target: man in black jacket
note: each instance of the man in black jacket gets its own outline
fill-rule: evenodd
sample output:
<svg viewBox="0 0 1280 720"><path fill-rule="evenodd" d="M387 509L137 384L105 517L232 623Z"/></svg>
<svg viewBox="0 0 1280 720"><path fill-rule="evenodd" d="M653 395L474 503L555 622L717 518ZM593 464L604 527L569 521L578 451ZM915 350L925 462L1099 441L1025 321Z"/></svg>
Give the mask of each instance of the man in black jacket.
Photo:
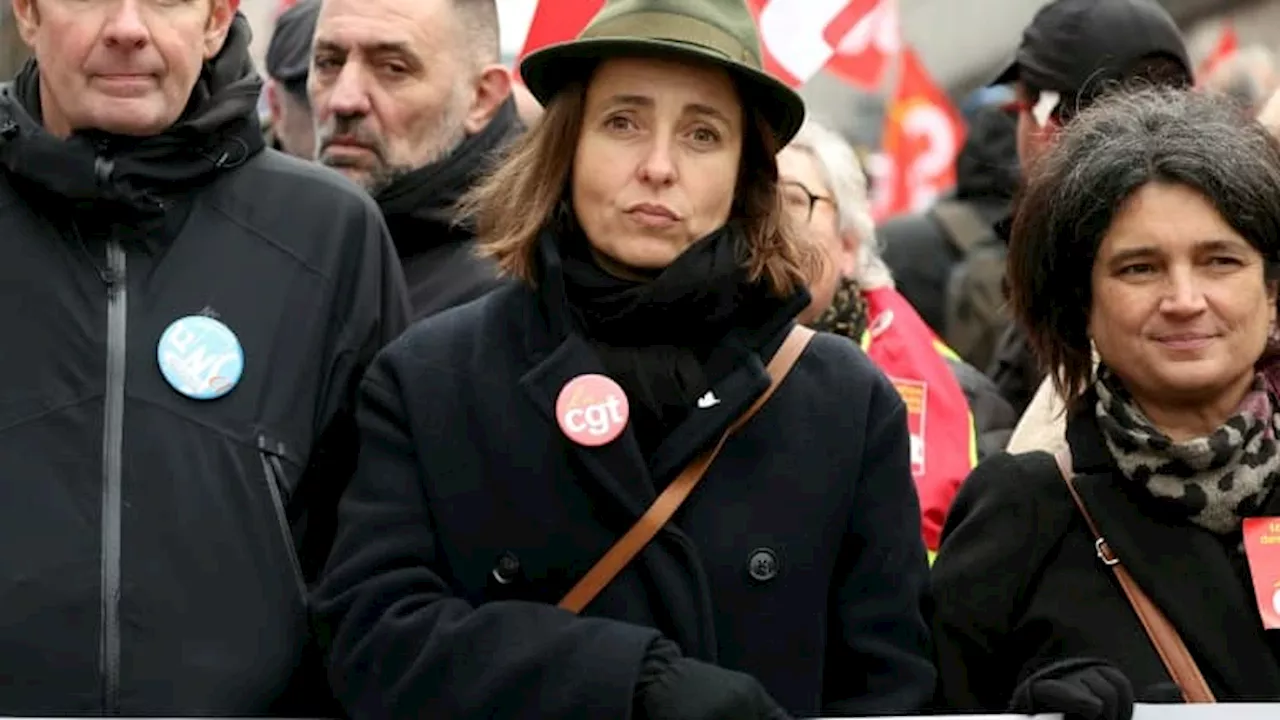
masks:
<svg viewBox="0 0 1280 720"><path fill-rule="evenodd" d="M322 712L325 684L306 674L310 646L304 587L326 559L336 498L354 461L353 398L359 376L378 349L402 328L408 308L394 252L376 206L337 174L265 149L254 106L261 86L250 65L248 24L229 0L166 3L15 0L20 32L35 54L12 84L0 85L0 282L0 332L6 337L0 357L0 562L0 715L251 716Z"/></svg>
<svg viewBox="0 0 1280 720"><path fill-rule="evenodd" d="M317 26L309 90L317 120L319 160L364 186L377 199L393 236L408 282L415 319L476 299L498 285L495 267L475 256L472 228L458 216L454 206L521 126L511 94L511 77L500 61L496 0L324 0Z"/></svg>

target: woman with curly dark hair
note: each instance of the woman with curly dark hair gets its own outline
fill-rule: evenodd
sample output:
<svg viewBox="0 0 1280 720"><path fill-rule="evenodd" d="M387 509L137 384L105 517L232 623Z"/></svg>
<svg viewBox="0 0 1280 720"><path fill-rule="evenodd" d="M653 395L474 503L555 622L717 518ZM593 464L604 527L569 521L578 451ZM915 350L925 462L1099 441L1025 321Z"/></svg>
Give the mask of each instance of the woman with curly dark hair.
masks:
<svg viewBox="0 0 1280 720"><path fill-rule="evenodd" d="M1280 257L1280 147L1265 129L1228 102L1185 91L1150 89L1115 95L1081 114L1030 174L1015 216L1008 268L1013 310L1068 405L1067 450L1056 458L1044 452L994 456L974 470L952 508L935 568L935 627L943 701L949 708L1051 712L1094 718L1126 717L1134 702L1280 699L1280 639L1265 630L1280 626L1275 599L1280 567L1269 561L1280 504L1280 366L1275 349L1277 262ZM1101 360L1095 372L1090 347Z"/></svg>

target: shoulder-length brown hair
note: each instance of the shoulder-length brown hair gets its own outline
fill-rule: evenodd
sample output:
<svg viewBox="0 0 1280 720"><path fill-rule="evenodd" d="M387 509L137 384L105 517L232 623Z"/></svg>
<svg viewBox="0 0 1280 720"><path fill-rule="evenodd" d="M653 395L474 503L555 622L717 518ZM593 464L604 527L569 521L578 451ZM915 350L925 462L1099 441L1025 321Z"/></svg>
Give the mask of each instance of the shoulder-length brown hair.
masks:
<svg viewBox="0 0 1280 720"><path fill-rule="evenodd" d="M571 172L584 116L587 81L578 80L567 84L548 104L541 119L513 145L505 159L460 201L461 215L474 221L480 255L494 259L503 274L535 285L538 237L555 220L563 199L567 203ZM746 95L742 94L746 118L743 148L730 218L739 222L745 231L747 255L744 265L751 282L763 280L773 294L784 298L821 276L825 260L820 247L800 237L785 212L779 188L775 155L779 149L767 123Z"/></svg>

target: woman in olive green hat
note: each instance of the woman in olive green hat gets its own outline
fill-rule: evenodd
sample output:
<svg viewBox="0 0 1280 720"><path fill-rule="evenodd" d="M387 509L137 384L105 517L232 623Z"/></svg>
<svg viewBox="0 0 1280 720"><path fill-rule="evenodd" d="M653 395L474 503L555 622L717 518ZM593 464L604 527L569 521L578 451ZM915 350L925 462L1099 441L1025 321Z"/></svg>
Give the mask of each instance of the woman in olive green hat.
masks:
<svg viewBox="0 0 1280 720"><path fill-rule="evenodd" d="M810 303L805 288L825 262L816 245L797 240L781 203L774 155L794 134L805 114L797 94L762 72L756 29L742 0L612 0L577 39L530 55L521 74L546 113L468 200L482 249L514 281L482 299L420 323L384 352L366 377L358 418L364 438L357 470L342 504L338 538L314 606L333 639L329 655L336 691L353 718L618 718L702 720L900 714L921 710L935 685L921 609L927 577L904 406L896 390L847 339L797 329L794 317Z"/></svg>

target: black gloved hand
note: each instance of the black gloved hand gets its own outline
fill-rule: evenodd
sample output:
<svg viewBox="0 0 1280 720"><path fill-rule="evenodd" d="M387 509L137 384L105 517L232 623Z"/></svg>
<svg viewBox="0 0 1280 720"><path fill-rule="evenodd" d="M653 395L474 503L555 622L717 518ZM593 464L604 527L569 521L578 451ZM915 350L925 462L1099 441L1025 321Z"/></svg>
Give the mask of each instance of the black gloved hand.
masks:
<svg viewBox="0 0 1280 720"><path fill-rule="evenodd" d="M677 647L667 639L655 641L643 664L635 693L635 717L639 720L791 720L752 676L681 656Z"/></svg>
<svg viewBox="0 0 1280 720"><path fill-rule="evenodd" d="M1131 683L1116 667L1102 660L1080 658L1056 662L1039 670L1021 682L1014 691L1009 709L1012 713L1030 715L1045 713L1061 713L1068 720L1132 720L1135 698Z"/></svg>

